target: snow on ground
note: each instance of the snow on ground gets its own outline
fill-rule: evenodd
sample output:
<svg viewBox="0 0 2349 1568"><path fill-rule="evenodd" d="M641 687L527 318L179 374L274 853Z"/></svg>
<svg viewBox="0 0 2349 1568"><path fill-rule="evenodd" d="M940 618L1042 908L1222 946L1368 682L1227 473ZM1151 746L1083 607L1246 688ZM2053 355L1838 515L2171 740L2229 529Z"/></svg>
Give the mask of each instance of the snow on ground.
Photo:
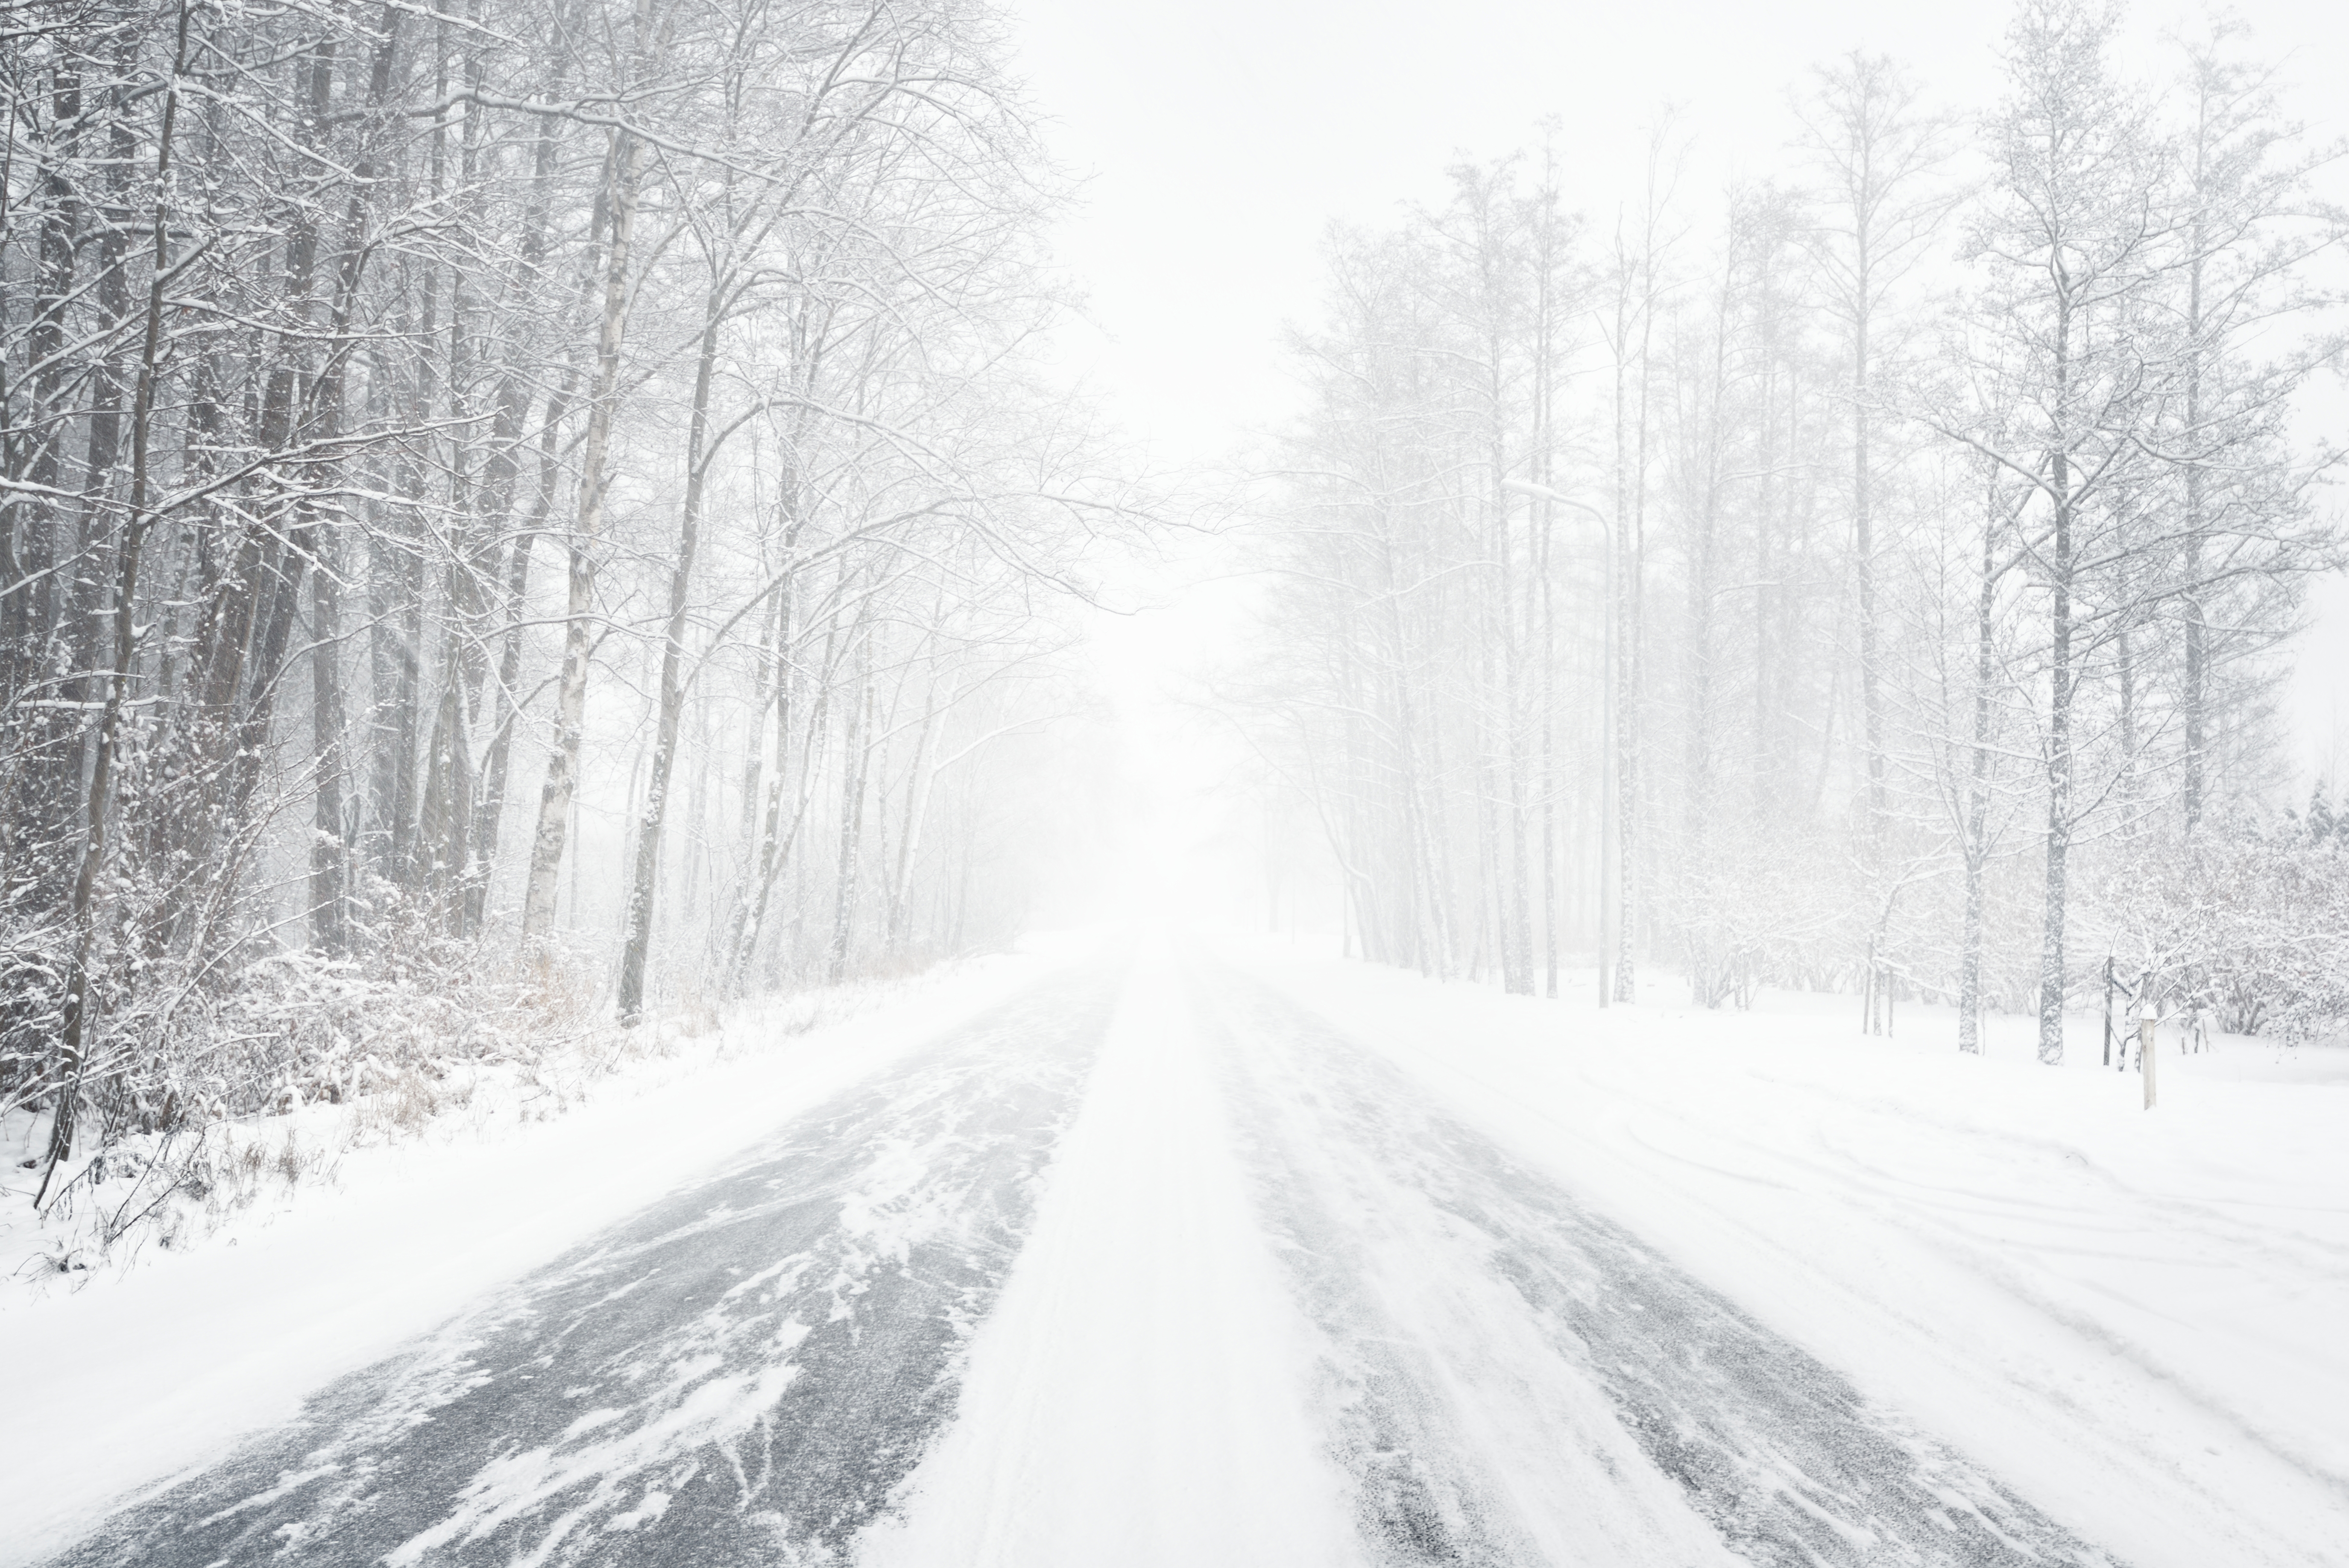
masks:
<svg viewBox="0 0 2349 1568"><path fill-rule="evenodd" d="M1587 974L1572 977L1571 1000L1555 1004L1356 963L1279 942L1225 941L1231 958L1410 1074L1434 1096L1786 1335L2004 1479L2050 1514L2141 1568L2349 1562L2349 1052L2222 1038L2211 1054L2161 1056L2162 1105L2145 1112L2137 1075L2096 1068L2097 1021L2075 1019L2070 1067L2051 1071L2032 1062L2025 1020L1998 1020L1986 1060L1959 1056L1947 1013L1905 1009L1897 1041L1862 1038L1848 998L1780 997L1753 1014L1686 1009L1676 981L1651 977L1643 1006L1597 1010Z"/></svg>
<svg viewBox="0 0 2349 1568"><path fill-rule="evenodd" d="M1030 1236L973 1349L952 1428L911 1480L905 1515L877 1529L857 1556L865 1568L1077 1568L1165 1563L1330 1568L1359 1562L1339 1475L1307 1403L1308 1331L1252 1210L1203 1039L1162 945L1147 943L1133 967L1081 1116L1065 1137Z"/></svg>
<svg viewBox="0 0 2349 1568"><path fill-rule="evenodd" d="M803 1033L805 999L748 1006L708 1038L678 1041L596 1081L566 1087L574 1108L552 1119L534 1114L517 1078L490 1075L460 1114L441 1118L414 1140L336 1150L364 1106L316 1106L245 1131L305 1148L320 1168L308 1182L243 1209L195 1245L68 1275L30 1267L54 1241L20 1215L0 1238L16 1272L0 1293L0 1353L18 1419L0 1454L0 1564L31 1562L57 1549L109 1502L219 1456L240 1436L294 1417L305 1393L382 1356L497 1286L529 1272L891 1061L1090 950L1091 942L1061 939L828 1004L830 1013L865 1012Z"/></svg>
<svg viewBox="0 0 2349 1568"><path fill-rule="evenodd" d="M1567 1344L1535 1345L1534 1309L1441 1208L1448 1187L1426 1162L1460 1141L1358 1114L1371 1088L1441 1110L1638 1239L2076 1533L2138 1568L2349 1564L2349 1053L2225 1039L2207 1056L2163 1055L2163 1105L2144 1112L2137 1076L2097 1068L2095 1021L2080 1019L2070 1067L2033 1064L2026 1020L1998 1020L1986 1060L1959 1056L1946 1014L1906 1009L1898 1041L1860 1037L1850 999L1770 996L1755 1013L1688 1010L1673 980L1651 976L1643 1006L1597 1010L1583 974L1559 1004L1432 981L1286 943L1224 938L1220 955L1342 1035L1312 1043L1213 961L1144 941L1077 1116L1040 1178L1032 1227L971 1346L953 1418L858 1553L869 1568L1384 1562L1363 1521L1362 1460L1334 1434L1355 1404L1419 1391L1389 1413L1429 1474L1453 1464L1567 1560L1701 1563L1709 1540L1632 1551L1682 1505L1632 1496L1643 1462L1616 1441ZM507 1085L421 1141L348 1151L326 1184L245 1211L202 1246L0 1298L0 1347L24 1420L0 1458L0 1563L36 1560L110 1501L220 1454L236 1436L295 1415L304 1393L378 1358L1084 950L1068 944L937 978L858 1018L776 1044L777 1014L745 1013L717 1040L634 1064L563 1117L524 1126ZM1527 1208L1516 1239L1533 1244L1582 1222L1559 1208ZM1352 1073L1358 1045L1402 1075Z"/></svg>

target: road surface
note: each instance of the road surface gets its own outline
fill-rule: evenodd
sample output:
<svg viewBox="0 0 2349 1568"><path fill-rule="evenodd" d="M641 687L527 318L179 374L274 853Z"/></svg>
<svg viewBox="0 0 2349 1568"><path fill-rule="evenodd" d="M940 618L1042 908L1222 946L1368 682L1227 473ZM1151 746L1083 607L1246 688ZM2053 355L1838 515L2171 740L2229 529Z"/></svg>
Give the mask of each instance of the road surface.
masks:
<svg viewBox="0 0 2349 1568"><path fill-rule="evenodd" d="M1349 1564L2112 1564L2002 1481L1930 1438L1444 1109L1399 1068L1212 954L1192 950L1071 968L929 1045L383 1363L318 1393L301 1418L116 1514L56 1562L79 1568L318 1565L1000 1563L1313 1561ZM1263 1289L1200 1281L1218 1255L1262 1255ZM1192 1282L1198 1303L1158 1312L1155 1272ZM1196 1449L1295 1450L1218 1473ZM1218 1403L1214 1372L1244 1366L1252 1404ZM1184 1206L1220 1181L1229 1200Z"/></svg>

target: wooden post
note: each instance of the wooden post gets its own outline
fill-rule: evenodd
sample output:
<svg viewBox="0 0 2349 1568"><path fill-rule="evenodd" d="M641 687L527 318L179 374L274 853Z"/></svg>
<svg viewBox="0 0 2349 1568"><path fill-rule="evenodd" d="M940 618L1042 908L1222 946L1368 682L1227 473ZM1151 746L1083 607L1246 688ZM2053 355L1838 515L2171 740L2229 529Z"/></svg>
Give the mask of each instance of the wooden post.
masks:
<svg viewBox="0 0 2349 1568"><path fill-rule="evenodd" d="M2143 1084L2145 1109L2153 1109L2157 1102L2157 1064L2156 1012L2149 992L2140 1000L2139 1041L2139 1059Z"/></svg>

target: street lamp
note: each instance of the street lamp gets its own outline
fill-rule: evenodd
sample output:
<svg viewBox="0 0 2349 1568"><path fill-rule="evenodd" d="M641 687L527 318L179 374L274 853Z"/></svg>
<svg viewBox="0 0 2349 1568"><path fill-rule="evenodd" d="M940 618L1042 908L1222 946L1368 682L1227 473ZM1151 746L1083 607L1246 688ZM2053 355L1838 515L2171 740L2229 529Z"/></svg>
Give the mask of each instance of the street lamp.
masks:
<svg viewBox="0 0 2349 1568"><path fill-rule="evenodd" d="M1605 611L1603 641L1600 896L1600 926L1598 972L1599 1006L1608 1007L1611 1001L1611 961L1618 938L1619 888L1616 752L1617 708L1616 676L1617 643L1616 542L1612 519L1599 508L1542 483L1512 479L1501 482L1505 490L1547 503L1576 508L1599 522L1604 541Z"/></svg>

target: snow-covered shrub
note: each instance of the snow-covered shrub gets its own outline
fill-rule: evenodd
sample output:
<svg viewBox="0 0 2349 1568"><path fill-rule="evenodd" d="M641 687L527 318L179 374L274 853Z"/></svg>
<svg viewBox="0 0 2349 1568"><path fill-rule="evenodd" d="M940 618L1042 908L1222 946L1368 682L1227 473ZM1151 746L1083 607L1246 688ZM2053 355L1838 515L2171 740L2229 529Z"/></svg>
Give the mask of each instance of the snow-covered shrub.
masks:
<svg viewBox="0 0 2349 1568"><path fill-rule="evenodd" d="M91 1221L100 1247L165 1206L174 1191L203 1196L252 1189L255 1176L230 1164L220 1133L320 1103L369 1102L365 1127L408 1134L465 1099L477 1069L505 1064L530 1070L556 1050L604 1027L586 971L556 948L540 948L528 963L499 960L510 944L454 937L379 893L352 951L335 955L260 940L181 954L147 952L115 936L92 974L105 988L84 1061L71 1082L57 1082L53 1049L57 1003L33 982L13 987L0 1030L0 1117L32 1156L47 1141L42 1128L68 1095L78 1107L75 1158L53 1176L43 1210ZM36 932L0 930L0 963L37 979L53 956Z"/></svg>
<svg viewBox="0 0 2349 1568"><path fill-rule="evenodd" d="M2092 910L2108 929L2110 949L2127 968L2153 976L2155 993L2167 1008L2198 1007L2213 1014L2222 1030L2298 1041L2325 1037L2349 1028L2349 852L2328 816L2313 823L2288 814L2282 822L2265 828L2246 826L2200 838L2189 846L2114 865L2096 888Z"/></svg>
<svg viewBox="0 0 2349 1568"><path fill-rule="evenodd" d="M1675 935L1694 1004L1750 1006L1756 988L1765 984L1802 990L1831 990L1848 977L1855 953L1865 950L1868 923L1848 863L1787 832L1759 826L1732 841L1709 846L1671 883L1663 923Z"/></svg>

